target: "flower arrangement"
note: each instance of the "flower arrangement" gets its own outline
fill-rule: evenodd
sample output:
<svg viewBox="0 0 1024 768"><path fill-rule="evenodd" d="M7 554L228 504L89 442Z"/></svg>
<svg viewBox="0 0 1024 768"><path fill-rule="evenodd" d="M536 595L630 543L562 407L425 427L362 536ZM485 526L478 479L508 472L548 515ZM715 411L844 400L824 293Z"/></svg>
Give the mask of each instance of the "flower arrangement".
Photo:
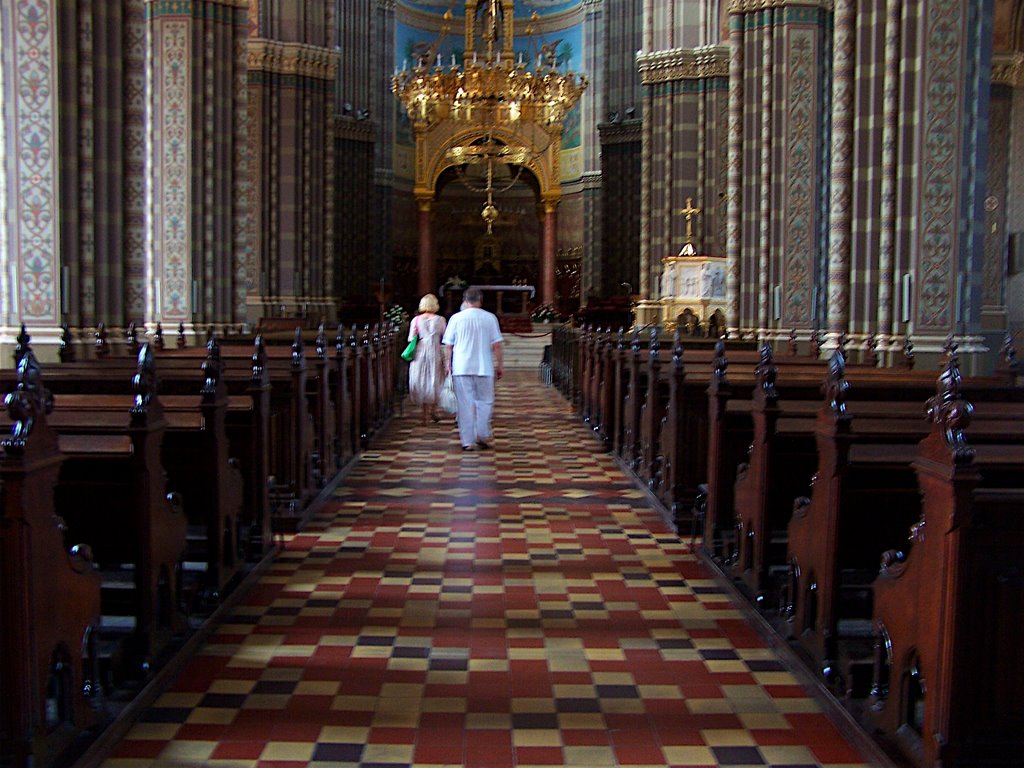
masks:
<svg viewBox="0 0 1024 768"><path fill-rule="evenodd" d="M385 321L395 323L399 325L405 324L409 320L409 315L401 305L393 304L384 312L384 317Z"/></svg>
<svg viewBox="0 0 1024 768"><path fill-rule="evenodd" d="M455 275L448 278L445 283L445 289L457 290L466 289L468 282L457 275Z"/></svg>
<svg viewBox="0 0 1024 768"><path fill-rule="evenodd" d="M531 320L534 322L560 322L562 318L560 313L551 304L541 304L534 308L531 314Z"/></svg>

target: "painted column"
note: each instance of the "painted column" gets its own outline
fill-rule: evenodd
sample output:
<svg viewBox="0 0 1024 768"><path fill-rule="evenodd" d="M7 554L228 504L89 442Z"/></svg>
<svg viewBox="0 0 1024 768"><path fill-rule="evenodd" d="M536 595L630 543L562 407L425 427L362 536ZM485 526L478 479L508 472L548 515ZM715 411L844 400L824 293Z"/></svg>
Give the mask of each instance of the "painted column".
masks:
<svg viewBox="0 0 1024 768"><path fill-rule="evenodd" d="M555 279L557 238L557 217L558 199L544 199L543 204L544 208L543 237L543 245L541 263L541 303L555 305L556 299L556 283Z"/></svg>
<svg viewBox="0 0 1024 768"><path fill-rule="evenodd" d="M847 330L849 319L849 271L851 247L851 214L854 94L853 82L855 46L855 0L836 0L834 12L831 163L830 234L828 270L828 335L825 346L835 346L840 335Z"/></svg>
<svg viewBox="0 0 1024 768"><path fill-rule="evenodd" d="M60 156L58 116L56 1L7 5L7 23L0 28L0 87L5 88L0 105L0 122L6 130L0 138L0 342L6 366L10 364L7 347L13 348L21 321L27 325L38 355L45 358L39 345L57 342L61 310L61 272L60 268L58 162Z"/></svg>
<svg viewBox="0 0 1024 768"><path fill-rule="evenodd" d="M417 267L418 271L418 288L419 296L436 292L437 288L435 276L435 264L432 252L431 212L432 196L421 196L417 195L418 213L418 230L419 238Z"/></svg>
<svg viewBox="0 0 1024 768"><path fill-rule="evenodd" d="M770 279L773 275L771 245L771 231L772 209L771 205L773 108L773 29L774 11L766 8L763 12L763 27L761 43L762 67L761 90L760 185L758 244L758 333L763 336L772 323L772 317Z"/></svg>
<svg viewBox="0 0 1024 768"><path fill-rule="evenodd" d="M729 58L728 156L727 167L726 281L727 305L726 326L731 335L739 331L740 320L740 298L741 188L743 167L742 154L743 128L743 75L744 15L734 12L730 17Z"/></svg>
<svg viewBox="0 0 1024 768"><path fill-rule="evenodd" d="M896 134L899 91L900 38L899 27L903 0L887 0L886 9L884 57L883 116L881 151L881 181L879 221L878 308L876 328L880 347L897 343L898 324L893 305L896 201Z"/></svg>
<svg viewBox="0 0 1024 768"><path fill-rule="evenodd" d="M166 324L184 323L191 327L191 311L193 268L190 248L193 240L193 185L191 177L193 161L193 118L191 110L193 87L193 40L190 9L172 4L153 4L148 7L150 44L148 66L152 95L148 105L147 124L149 128L147 151L148 166L147 207L150 217L147 236L150 246L147 263L146 314L149 327L160 321Z"/></svg>

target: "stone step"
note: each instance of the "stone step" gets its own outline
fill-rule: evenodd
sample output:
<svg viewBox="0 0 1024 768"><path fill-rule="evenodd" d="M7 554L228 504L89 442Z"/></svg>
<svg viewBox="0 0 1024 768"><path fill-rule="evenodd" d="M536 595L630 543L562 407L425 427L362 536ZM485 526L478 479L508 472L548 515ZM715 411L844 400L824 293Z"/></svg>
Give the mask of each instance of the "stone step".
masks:
<svg viewBox="0 0 1024 768"><path fill-rule="evenodd" d="M504 340L504 361L506 369L537 369L542 361L545 347L551 343L551 331L526 334L503 334Z"/></svg>

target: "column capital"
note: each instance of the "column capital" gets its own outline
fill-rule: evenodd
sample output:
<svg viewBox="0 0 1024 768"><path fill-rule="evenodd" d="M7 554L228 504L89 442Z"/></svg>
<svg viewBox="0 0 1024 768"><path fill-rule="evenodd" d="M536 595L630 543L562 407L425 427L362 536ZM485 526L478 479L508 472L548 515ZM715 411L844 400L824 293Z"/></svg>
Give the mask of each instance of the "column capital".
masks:
<svg viewBox="0 0 1024 768"><path fill-rule="evenodd" d="M556 196L543 196L541 204L545 214L555 213L556 212L561 201L561 196L560 194Z"/></svg>
<svg viewBox="0 0 1024 768"><path fill-rule="evenodd" d="M432 192L418 192L414 194L419 212L428 212L431 210L431 206L434 199L434 196Z"/></svg>

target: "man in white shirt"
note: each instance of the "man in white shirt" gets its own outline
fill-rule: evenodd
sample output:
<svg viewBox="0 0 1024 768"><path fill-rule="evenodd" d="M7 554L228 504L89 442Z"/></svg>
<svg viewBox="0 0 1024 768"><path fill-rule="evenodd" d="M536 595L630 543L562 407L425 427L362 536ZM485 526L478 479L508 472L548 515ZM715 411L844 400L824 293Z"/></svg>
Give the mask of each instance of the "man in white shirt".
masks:
<svg viewBox="0 0 1024 768"><path fill-rule="evenodd" d="M492 437L491 422L494 398L494 381L503 377L503 339L496 316L482 308L482 291L478 288L469 288L464 295L464 309L451 317L442 339L445 355L447 371L452 374L458 407L457 416L461 442L463 451L489 448Z"/></svg>

